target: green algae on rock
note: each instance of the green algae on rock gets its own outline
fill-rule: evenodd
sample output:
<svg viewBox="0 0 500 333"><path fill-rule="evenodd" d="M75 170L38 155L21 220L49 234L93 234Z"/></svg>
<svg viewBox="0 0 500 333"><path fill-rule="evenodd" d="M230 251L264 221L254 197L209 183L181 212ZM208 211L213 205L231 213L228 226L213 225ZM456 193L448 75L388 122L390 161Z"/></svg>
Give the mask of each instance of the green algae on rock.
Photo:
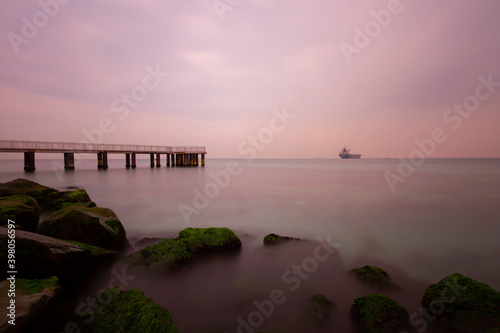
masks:
<svg viewBox="0 0 500 333"><path fill-rule="evenodd" d="M44 208L44 204L49 201L52 194L60 191L58 191L52 188L41 185L35 182L30 181L22 178L20 178L4 183L0 184L0 196L9 196L19 194L27 195L35 199L42 208Z"/></svg>
<svg viewBox="0 0 500 333"><path fill-rule="evenodd" d="M58 282L59 282L58 278L56 276L45 279L16 279L16 290L22 290L26 295L30 295L40 293L47 288L54 287L58 286Z"/></svg>
<svg viewBox="0 0 500 333"><path fill-rule="evenodd" d="M378 267L369 265L366 265L360 268L351 269L350 273L354 274L358 279L360 281L366 284L377 287L381 289L388 288L394 288L399 289L399 287L392 283L392 279L386 271Z"/></svg>
<svg viewBox="0 0 500 333"><path fill-rule="evenodd" d="M15 221L16 227L26 231L36 231L39 219L40 211L40 207L35 199L26 195L19 194L6 197L0 197L0 225L6 225L9 219Z"/></svg>
<svg viewBox="0 0 500 333"><path fill-rule="evenodd" d="M112 210L105 208L97 207L69 206L69 207L56 211L41 222L38 228L38 233L55 238L75 241L97 246L111 250L122 250L128 243L126 236L125 230L118 218Z"/></svg>
<svg viewBox="0 0 500 333"><path fill-rule="evenodd" d="M381 294L368 294L355 299L350 311L350 315L354 322L360 332L375 333L396 332L400 332L408 326L409 322L409 316L407 311L405 308L388 296Z"/></svg>
<svg viewBox="0 0 500 333"><path fill-rule="evenodd" d="M73 191L59 191L22 178L19 178L9 182L0 184L0 197L16 195L20 194L29 196L35 199L43 210L58 210L73 205L89 207L97 206L90 198L84 189L80 189Z"/></svg>
<svg viewBox="0 0 500 333"><path fill-rule="evenodd" d="M273 233L266 235L263 240L263 244L266 246L278 245L281 244L291 241L302 241L300 240L302 239L285 236L281 236Z"/></svg>
<svg viewBox="0 0 500 333"><path fill-rule="evenodd" d="M49 321L54 310L59 304L61 300L61 289L58 284L58 278L54 276L47 279L37 279L33 280L23 279L16 279L15 298L16 302L15 327L7 322L10 318L5 314L6 304L2 304L10 299L7 294L10 288L10 281L7 280L0 282L0 300L1 306L0 315L0 331L3 332L17 331L34 332Z"/></svg>
<svg viewBox="0 0 500 333"><path fill-rule="evenodd" d="M172 269L192 262L196 257L216 252L232 252L241 249L241 241L232 230L225 228L188 228L181 231L176 239L167 239L157 244L149 246L128 256L132 261L132 266L138 265L147 267L154 266L158 266L169 269Z"/></svg>
<svg viewBox="0 0 500 333"><path fill-rule="evenodd" d="M435 324L446 330L452 330L463 332L486 332L500 327L500 293L487 285L476 281L459 273L455 273L428 287L422 299L422 306L426 308L437 317Z"/></svg>
<svg viewBox="0 0 500 333"><path fill-rule="evenodd" d="M156 303L150 298L145 296L141 290L134 289L123 291L116 287L105 291L107 294L106 298L109 302L97 310L92 320L83 329L84 332L104 333L113 332L129 332L154 333L158 332L177 333L178 331L168 311Z"/></svg>
<svg viewBox="0 0 500 333"><path fill-rule="evenodd" d="M46 203L44 208L50 210L58 210L66 208L72 206L95 207L96 205L90 198L85 189L79 189L72 191L58 191L52 194L50 202Z"/></svg>

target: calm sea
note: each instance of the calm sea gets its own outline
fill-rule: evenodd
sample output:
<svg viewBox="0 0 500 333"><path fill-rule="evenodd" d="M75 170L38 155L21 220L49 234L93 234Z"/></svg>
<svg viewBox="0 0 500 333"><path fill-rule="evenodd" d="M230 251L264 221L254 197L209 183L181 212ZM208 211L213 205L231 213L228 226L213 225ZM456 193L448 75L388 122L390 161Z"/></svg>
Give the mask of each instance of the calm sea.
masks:
<svg viewBox="0 0 500 333"><path fill-rule="evenodd" d="M108 171L97 170L95 160L84 160L75 171L66 172L53 169L54 160L37 159L37 172L24 174L22 160L0 160L0 183L21 177L58 189L73 187L85 188L97 205L110 208L120 217L130 239L137 240L143 237L172 237L185 227L229 227L239 235L243 243L243 251L235 256L207 259L180 273L162 276L135 275L123 288L139 288L170 311L174 321L181 332L250 332L264 330L296 332L329 331L334 327L340 332L349 330L347 315L353 299L373 290L361 286L345 273L352 268L372 263L386 269L404 291L388 293L406 307L410 314L418 310L421 295L427 286L454 272L462 273L500 290L500 241L500 159L429 159L391 190L385 176L386 171L398 174L399 160L373 159L347 160L333 159L301 160L225 160L208 158L206 167L180 168L167 168L164 160L161 168L149 168L149 160L139 160L137 169L124 169L124 160L110 160ZM306 306L308 297L320 291L337 304L326 322L319 324L312 320ZM307 239L312 242L294 243L271 249L263 248L262 239L268 232ZM337 244L332 254L323 248L321 260L314 259L319 252L317 237ZM283 292L279 302L270 304L272 290ZM94 288L102 288L110 278L103 276ZM307 270L298 272L293 269L301 265Z"/></svg>

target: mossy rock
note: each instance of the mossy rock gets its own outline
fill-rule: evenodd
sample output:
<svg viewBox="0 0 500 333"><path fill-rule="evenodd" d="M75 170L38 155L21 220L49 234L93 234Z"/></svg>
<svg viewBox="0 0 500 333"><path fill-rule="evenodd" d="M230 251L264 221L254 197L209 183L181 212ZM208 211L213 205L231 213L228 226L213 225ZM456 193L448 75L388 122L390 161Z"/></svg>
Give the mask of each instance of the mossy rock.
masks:
<svg viewBox="0 0 500 333"><path fill-rule="evenodd" d="M59 239L70 240L101 247L106 249L119 251L125 247L128 243L125 230L118 218L112 210L106 208L96 207L70 206L53 213L41 222L38 228L38 233Z"/></svg>
<svg viewBox="0 0 500 333"><path fill-rule="evenodd" d="M359 281L368 285L376 287L380 289L392 288L399 289L399 287L392 283L392 279L388 273L384 270L375 266L367 265L360 268L351 269L350 273L356 276Z"/></svg>
<svg viewBox="0 0 500 333"><path fill-rule="evenodd" d="M19 194L23 194L31 197L35 199L42 208L44 208L45 203L49 202L52 194L60 192L56 190L22 178L19 178L12 181L5 183L0 184L0 196L9 196Z"/></svg>
<svg viewBox="0 0 500 333"><path fill-rule="evenodd" d="M359 332L374 333L396 332L400 332L409 326L409 316L407 310L402 306L391 298L382 294L368 294L356 299L350 310L350 315L355 325Z"/></svg>
<svg viewBox="0 0 500 333"><path fill-rule="evenodd" d="M95 312L95 316L92 321L83 327L84 332L102 333L115 332L129 332L154 333L158 332L173 333L177 333L178 331L168 311L156 303L150 298L145 296L141 290L134 289L123 291L116 287L107 290L103 293L107 293L106 300L110 299L109 303L101 307Z"/></svg>
<svg viewBox="0 0 500 333"><path fill-rule="evenodd" d="M22 291L25 295L29 295L41 293L44 289L53 287L57 287L59 282L58 278L54 276L50 278L44 279L16 279L16 289Z"/></svg>
<svg viewBox="0 0 500 333"><path fill-rule="evenodd" d="M263 240L263 244L266 246L270 246L277 245L289 242L290 241L301 241L301 239L297 238L290 237L277 235L277 234L272 233L267 235L266 235Z"/></svg>
<svg viewBox="0 0 500 333"><path fill-rule="evenodd" d="M26 231L36 231L39 219L40 211L40 207L35 199L26 195L20 195L16 195L0 198L0 225L6 225L9 219L15 221L16 228L19 228Z"/></svg>
<svg viewBox="0 0 500 333"><path fill-rule="evenodd" d="M481 283L457 273L455 273L428 287L424 294L422 301L422 306L428 309L431 314L436 315L437 319L434 323L442 329L453 331L468 332L487 332L500 327L500 293L487 285Z"/></svg>
<svg viewBox="0 0 500 333"><path fill-rule="evenodd" d="M170 269L176 268L190 263L197 257L216 252L232 252L241 249L241 241L232 230L225 228L188 228L181 231L176 239L167 239L157 244L149 246L128 256L131 260L133 266L143 266L147 267L154 266Z"/></svg>
<svg viewBox="0 0 500 333"><path fill-rule="evenodd" d="M0 317L0 332L30 332L43 331L53 318L52 315L60 304L61 300L61 288L58 283L58 278L54 276L47 279L37 279L33 280L17 278L15 282L16 288L15 294L16 306L16 315L15 326L10 325L7 321L11 319L4 314ZM0 282L0 302L4 310L10 298L7 294L10 288L10 281L7 280Z"/></svg>
<svg viewBox="0 0 500 333"><path fill-rule="evenodd" d="M18 279L45 279L54 276L58 277L64 292L75 290L75 286L82 282L90 275L94 275L102 268L108 267L117 257L117 252L81 243L64 241L38 234L19 230L16 230L16 267ZM6 249L8 240L8 230L5 228L0 228L0 248ZM0 266L7 267L7 251L0 251ZM4 279L8 276L5 270L0 272L0 279Z"/></svg>
<svg viewBox="0 0 500 333"><path fill-rule="evenodd" d="M227 228L186 228L180 232L176 239L186 244L188 252L194 255L198 255L220 251L224 251L239 250L241 247L241 242L240 240L233 231Z"/></svg>
<svg viewBox="0 0 500 333"><path fill-rule="evenodd" d="M310 311L317 320L321 322L325 321L328 317L332 308L334 307L334 303L321 293L314 295L308 299L308 307Z"/></svg>
<svg viewBox="0 0 500 333"><path fill-rule="evenodd" d="M50 201L46 203L44 208L48 210L58 210L66 208L72 206L95 207L96 205L90 198L85 189L78 189L73 191L60 191L52 193L51 196Z"/></svg>
<svg viewBox="0 0 500 333"><path fill-rule="evenodd" d="M22 178L19 178L9 182L0 184L0 197L21 194L29 196L35 199L43 210L58 210L73 205L89 207L97 206L89 197L85 190L81 189L73 191L59 191Z"/></svg>

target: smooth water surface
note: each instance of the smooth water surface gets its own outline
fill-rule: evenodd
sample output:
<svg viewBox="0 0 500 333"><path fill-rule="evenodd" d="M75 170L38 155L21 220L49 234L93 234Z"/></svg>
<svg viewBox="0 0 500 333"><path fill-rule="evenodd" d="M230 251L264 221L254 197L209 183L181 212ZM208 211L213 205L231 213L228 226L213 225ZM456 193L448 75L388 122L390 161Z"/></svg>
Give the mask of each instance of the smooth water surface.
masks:
<svg viewBox="0 0 500 333"><path fill-rule="evenodd" d="M349 326L347 315L353 298L372 291L358 284L346 271L367 264L374 264L386 269L405 292L390 295L407 307L410 314L417 310L421 296L427 286L454 272L462 273L500 290L500 269L498 265L500 254L500 159L428 159L392 191L384 174L388 171L397 174L400 161L391 159L329 160L208 160L205 167L181 168L149 168L149 161L139 160L137 169L124 169L124 160L110 160L108 171L97 170L95 160L84 160L75 171L62 171L52 165L60 165L60 161L38 159L36 173L24 173L21 160L0 160L0 183L21 177L58 189L74 186L85 188L97 205L113 209L122 221L131 241L145 237L173 237L185 227L229 227L239 235L243 242L242 252L236 256L210 258L176 274L161 276L138 275L125 288L139 288L170 311L175 322L181 332L224 332L249 331L241 326L241 320L253 321L256 330L293 331L298 332L339 330L346 331ZM308 297L321 291L337 305L329 319L321 325L311 320L305 304ZM271 232L312 240L271 249L262 247L262 237ZM270 293L276 289L281 290L286 300L275 307L269 316L252 314L257 309L255 304L270 299ZM319 237L324 240L328 237L339 246L323 261L311 262ZM310 265L307 278L291 273L283 279L283 274L300 264ZM105 276L98 287L105 285Z"/></svg>

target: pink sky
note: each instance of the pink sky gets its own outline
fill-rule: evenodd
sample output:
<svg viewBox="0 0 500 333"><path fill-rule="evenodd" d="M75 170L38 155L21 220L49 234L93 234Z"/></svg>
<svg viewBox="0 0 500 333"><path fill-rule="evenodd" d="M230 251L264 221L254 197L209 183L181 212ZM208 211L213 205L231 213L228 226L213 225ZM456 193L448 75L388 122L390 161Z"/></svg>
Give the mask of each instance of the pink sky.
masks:
<svg viewBox="0 0 500 333"><path fill-rule="evenodd" d="M257 158L337 158L338 151L346 144L367 158L409 156L417 147L414 140L430 139L433 129L442 128L448 138L428 157L500 157L500 86L480 87L479 77L500 83L500 1L431 0L349 1L262 0L126 1L94 1L42 0L38 1L2 1L0 5L0 139L79 142L86 139L85 131L97 130L102 119L110 119L111 125L98 140L103 143L206 146L210 158L246 158L238 148L249 144L248 137L268 133L275 109L285 110L296 117L279 128L257 153ZM447 110L466 101L479 103L465 117ZM358 28L372 35L366 45L359 44ZM156 68L168 74L156 81L147 75ZM133 92L137 98L129 107L120 98ZM359 49L347 58L341 48L348 44ZM29 29L30 24L38 24L36 33ZM483 99L475 98L478 88ZM373 13L379 13L380 24Z"/></svg>

